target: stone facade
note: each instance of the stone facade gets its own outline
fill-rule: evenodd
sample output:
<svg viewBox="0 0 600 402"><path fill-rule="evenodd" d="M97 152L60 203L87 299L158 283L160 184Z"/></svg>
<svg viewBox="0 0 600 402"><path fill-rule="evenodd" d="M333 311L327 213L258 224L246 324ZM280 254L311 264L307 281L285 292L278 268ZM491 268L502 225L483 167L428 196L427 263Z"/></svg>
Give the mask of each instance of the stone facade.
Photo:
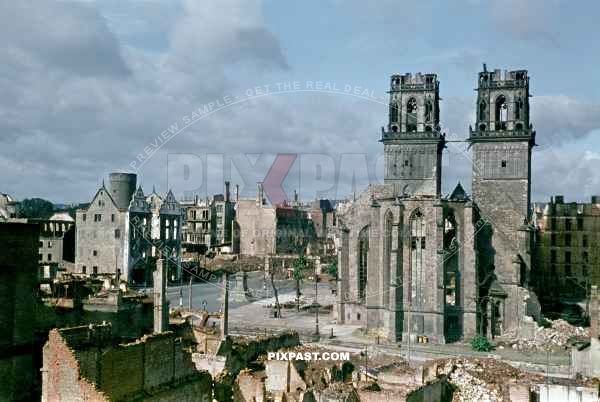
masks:
<svg viewBox="0 0 600 402"><path fill-rule="evenodd" d="M535 211L536 223L536 242L534 271L532 275L535 288L546 290L542 294L549 299L555 300L560 298L575 300L582 300L587 299L590 286L595 285L600 286L600 250L593 246L600 242L600 197L594 196L589 203L564 203L564 196L554 196L549 203L544 205L536 205Z"/></svg>
<svg viewBox="0 0 600 402"><path fill-rule="evenodd" d="M191 353L186 350L180 339L170 332L145 336L135 342L115 346L110 325L91 325L80 327L52 330L43 351L44 365L42 369L43 386L42 391L42 401L109 401L113 400L166 401L191 400L206 401L212 400L212 378L208 373L196 371L192 360Z"/></svg>
<svg viewBox="0 0 600 402"><path fill-rule="evenodd" d="M523 301L527 294L530 260L530 231L529 218L531 149L535 135L529 124L527 72L521 70L502 74L497 70L490 74L485 68L480 75L477 130L471 129L469 141L473 149L473 197L469 197L459 183L450 196L441 197L442 152L446 144L446 136L439 131L439 83L435 74L393 75L391 79L389 124L382 132L385 160L384 185L373 185L356 200L338 207L340 234L338 306L336 313L338 321L363 325L366 330L375 332L393 342L402 341L445 343L470 338L479 332L494 336L516 329L526 311ZM496 108L494 113L487 105L493 101Z"/></svg>
<svg viewBox="0 0 600 402"><path fill-rule="evenodd" d="M76 236L75 273L87 275L114 275L119 274L121 279L139 285L151 282L151 273L152 260L160 254L168 258L169 280L173 281L179 278L180 241L181 210L172 193L168 192L164 199L154 193L147 199L141 187L136 188L136 175L123 173L111 173L109 186L102 185L88 206L77 210L76 215Z"/></svg>
<svg viewBox="0 0 600 402"><path fill-rule="evenodd" d="M63 259L71 260L74 253L74 239L72 235L67 235L67 232L74 230L74 226L75 220L66 213L58 213L46 220L37 220L31 219L27 222L36 223L40 225L39 251L39 262L41 273L43 277L50 277L52 272L57 267L63 265Z"/></svg>

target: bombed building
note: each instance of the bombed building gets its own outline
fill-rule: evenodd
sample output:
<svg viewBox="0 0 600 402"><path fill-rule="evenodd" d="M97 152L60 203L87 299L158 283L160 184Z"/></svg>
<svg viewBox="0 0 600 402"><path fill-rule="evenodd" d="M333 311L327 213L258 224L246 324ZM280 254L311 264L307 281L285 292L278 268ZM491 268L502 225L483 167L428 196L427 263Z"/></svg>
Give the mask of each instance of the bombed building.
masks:
<svg viewBox="0 0 600 402"><path fill-rule="evenodd" d="M376 331L391 341L414 341L442 343L471 338L477 333L495 336L514 331L537 299L528 289L531 251L530 199L531 151L536 141L529 114L529 77L526 70L506 71L488 71L485 66L478 76L475 126L469 128L468 142L472 151L472 196L467 195L460 183L449 196L441 195L442 155L449 143L442 131L439 117L440 85L436 74L392 75L390 85L389 121L380 138L384 148L384 184L371 186L354 201L338 207L340 235L338 306L336 311L338 322L360 324L368 331Z"/></svg>
<svg viewBox="0 0 600 402"><path fill-rule="evenodd" d="M121 279L133 284L143 285L151 282L151 273L153 269L153 261L160 255L167 259L169 268L168 275L171 281L178 279L180 275L181 223L182 217L181 208L170 190L164 198L154 192L147 198L140 185L136 190L137 175L128 173L110 173L108 187L103 183L88 206L76 211L76 241L75 272L87 275L120 275Z"/></svg>

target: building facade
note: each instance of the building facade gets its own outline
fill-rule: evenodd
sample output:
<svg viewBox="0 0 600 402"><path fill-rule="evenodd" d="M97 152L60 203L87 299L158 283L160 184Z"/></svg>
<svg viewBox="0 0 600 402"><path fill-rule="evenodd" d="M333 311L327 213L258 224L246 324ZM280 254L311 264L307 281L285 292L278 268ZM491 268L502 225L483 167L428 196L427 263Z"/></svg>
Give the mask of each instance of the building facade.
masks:
<svg viewBox="0 0 600 402"><path fill-rule="evenodd" d="M537 205L535 210L536 220L536 240L534 268L532 275L535 288L546 291L540 294L551 300L565 299L578 300L587 299L591 286L600 284L600 250L593 246L600 242L600 196L593 196L590 203L564 203L564 196L555 196L546 205Z"/></svg>
<svg viewBox="0 0 600 402"><path fill-rule="evenodd" d="M47 220L27 220L31 223L36 223L40 225L39 252L38 257L42 276L47 278L53 276L52 271L62 265L65 260L72 263L74 255L74 238L73 233L75 224L75 220L66 213L56 213Z"/></svg>
<svg viewBox="0 0 600 402"><path fill-rule="evenodd" d="M110 173L108 187L103 183L90 204L85 208L78 209L76 213L76 238L75 273L87 275L118 275L121 279L133 284L142 285L150 282L153 262L160 254L168 256L169 280L178 280L180 273L180 241L181 209L170 190L164 200L154 192L149 198L145 196L141 187L136 188L137 175L126 173Z"/></svg>
<svg viewBox="0 0 600 402"><path fill-rule="evenodd" d="M440 130L439 113L439 82L435 74L395 75L391 76L389 122L381 137L384 148L384 184L371 186L354 201L338 207L338 223L341 229L338 268L340 276L337 321L360 324L368 331L375 331L392 342L408 340L441 343L470 338L479 332L494 336L514 330L525 312L522 299L531 298L527 286L529 266L529 225L530 158L534 135L529 124L528 105L528 79L526 71L488 72L484 65L484 71L479 74L477 128L470 130L469 141L473 150L473 197L469 197L459 183L448 197L441 195L442 154L447 142ZM506 201L501 196L504 192L511 196Z"/></svg>

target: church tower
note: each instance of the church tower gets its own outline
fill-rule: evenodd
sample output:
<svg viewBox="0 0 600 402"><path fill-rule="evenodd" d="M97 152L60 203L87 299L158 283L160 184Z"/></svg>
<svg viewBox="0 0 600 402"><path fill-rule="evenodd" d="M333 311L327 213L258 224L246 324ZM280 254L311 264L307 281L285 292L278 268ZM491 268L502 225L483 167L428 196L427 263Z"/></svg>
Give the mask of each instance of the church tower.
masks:
<svg viewBox="0 0 600 402"><path fill-rule="evenodd" d="M497 69L489 72L484 63L483 70L478 77L476 113L476 126L470 129L470 141L473 154L472 195L480 214L479 219L489 229L478 232L480 249L485 249L478 263L479 281L481 288L480 298L497 300L497 304L483 308L497 321L491 322L485 311L481 313L489 332L501 333L516 326L522 289L527 286L527 269L530 265L526 224L530 216L531 178L531 160L532 148L535 144L535 134L530 123L529 92L529 78L526 70L503 71Z"/></svg>
<svg viewBox="0 0 600 402"><path fill-rule="evenodd" d="M439 126L439 82L436 74L425 74L417 73L414 77L411 73L402 75L392 75L390 88L389 119L387 130L382 129L382 141L384 145L385 162L384 184L395 184L396 193L411 196L439 196L441 191L441 168L442 152L445 141Z"/></svg>

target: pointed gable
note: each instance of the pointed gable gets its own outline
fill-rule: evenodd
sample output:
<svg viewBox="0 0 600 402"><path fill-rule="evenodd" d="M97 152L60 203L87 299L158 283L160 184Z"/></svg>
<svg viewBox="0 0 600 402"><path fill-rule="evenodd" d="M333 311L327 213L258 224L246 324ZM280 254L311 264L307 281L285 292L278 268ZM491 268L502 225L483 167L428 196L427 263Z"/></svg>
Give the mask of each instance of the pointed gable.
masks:
<svg viewBox="0 0 600 402"><path fill-rule="evenodd" d="M469 200L469 198L464 189L462 185L459 180L457 185L449 197L449 200L452 201L464 202Z"/></svg>
<svg viewBox="0 0 600 402"><path fill-rule="evenodd" d="M139 186L134 195L130 204L130 211L133 212L150 213L150 207L148 203L144 194L141 186Z"/></svg>
<svg viewBox="0 0 600 402"><path fill-rule="evenodd" d="M178 202L174 196L171 190L169 190L160 208L160 214L181 215L181 210L180 206Z"/></svg>
<svg viewBox="0 0 600 402"><path fill-rule="evenodd" d="M116 209L119 209L116 203L108 190L105 186L104 181L103 181L102 185L97 191L92 200L85 208L85 210L95 209L93 208L97 206L100 210L106 206L106 203L112 204Z"/></svg>

